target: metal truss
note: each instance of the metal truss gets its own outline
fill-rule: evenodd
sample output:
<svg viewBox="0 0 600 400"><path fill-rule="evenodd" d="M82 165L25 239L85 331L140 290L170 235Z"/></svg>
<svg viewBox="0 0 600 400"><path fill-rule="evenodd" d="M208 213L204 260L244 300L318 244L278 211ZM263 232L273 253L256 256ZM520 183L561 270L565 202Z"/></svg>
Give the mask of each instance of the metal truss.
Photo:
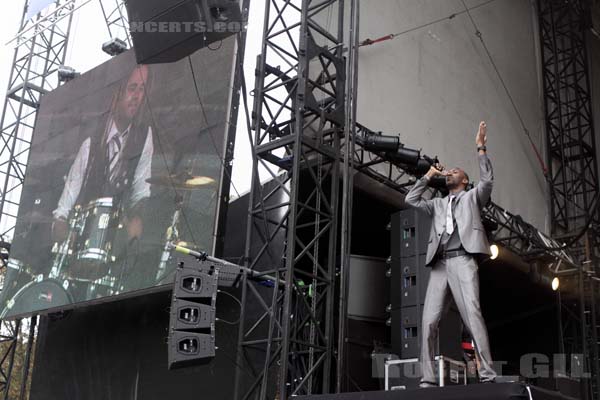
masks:
<svg viewBox="0 0 600 400"><path fill-rule="evenodd" d="M30 379L31 362L35 340L37 335L37 317L35 316L27 320L4 321L0 323L2 327L0 335L0 349L2 356L0 359L0 391L3 399L16 399L23 400L28 398Z"/></svg>
<svg viewBox="0 0 600 400"><path fill-rule="evenodd" d="M16 352L18 345L18 339L21 326L21 320L11 321L12 322L2 321L0 323L2 330L0 334L0 392L3 392L3 399L8 399L10 394L10 388Z"/></svg>
<svg viewBox="0 0 600 400"><path fill-rule="evenodd" d="M558 271L560 279L560 289L558 293L557 315L559 324L558 329L560 346L559 353L567 355L567 363L563 368L564 373L571 374L577 378L583 372L588 376L580 381L582 398L589 399L599 399L600 377L597 373L600 369L600 356L597 345L593 345L600 339L597 329L591 329L600 322L600 318L597 301L600 290L600 279L596 277L595 266L590 262L585 262L582 266Z"/></svg>
<svg viewBox="0 0 600 400"><path fill-rule="evenodd" d="M16 47L0 124L0 239L6 243L10 243L13 237L20 200L36 118L42 96L58 87L59 83L57 72L59 65L64 65L73 12L89 1L58 0L41 14L31 20L26 20L27 2L24 9L19 33L12 42ZM25 398L26 385L29 375L29 364L35 330L36 319L32 318L25 359L17 365L22 372L20 388L11 387L11 382L15 380L15 357L19 344L24 342L20 338L21 321L0 321L2 328L0 335L0 391L4 391L4 399L8 399L12 392L19 392L19 398ZM5 266L3 262L0 273L4 274ZM24 353L20 349L18 358Z"/></svg>
<svg viewBox="0 0 600 400"><path fill-rule="evenodd" d="M579 303L580 315L580 323L585 333L582 343L582 351L585 357L584 364L588 366L588 370L591 374L588 384L588 388L591 399L600 399L600 350L598 344L600 333L598 329L598 322L600 322L599 308L597 303L600 296L600 280L596 276L593 265L590 262L588 268L581 268L578 274L581 294Z"/></svg>
<svg viewBox="0 0 600 400"><path fill-rule="evenodd" d="M56 0L54 4L48 7L48 9L43 11L43 15L39 15L29 20L22 19L21 28L15 38L8 43L13 44L17 47L24 43L32 40L39 35L52 28L56 25L66 20L70 21L73 13L93 0Z"/></svg>
<svg viewBox="0 0 600 400"><path fill-rule="evenodd" d="M26 320L0 321L0 395L2 399L25 399L28 391L28 387L30 379L30 370L32 353L37 330L37 316Z"/></svg>
<svg viewBox="0 0 600 400"><path fill-rule="evenodd" d="M131 38L129 28L128 16L124 0L98 0L108 29L109 33L111 39L120 39L126 43L130 49L132 46Z"/></svg>
<svg viewBox="0 0 600 400"><path fill-rule="evenodd" d="M331 389L332 370L334 363L334 302L336 275L341 145L345 119L345 65L343 57L343 0L310 1L267 0L265 10L262 52L258 59L253 120L253 184L251 190L246 248L246 265L252 270L276 276L279 283L270 288L258 286L244 277L242 296L243 307L239 331L238 366L247 365L248 375L236 374L236 398L286 398L290 396L313 393L328 393ZM270 185L260 185L259 167L267 171L273 180Z"/></svg>
<svg viewBox="0 0 600 400"><path fill-rule="evenodd" d="M547 155L549 166L550 209L552 221L552 235L567 238L576 234L585 226L590 217L593 221L593 252L600 256L598 228L600 230L600 213L593 209L595 199L600 193L600 186L596 156L586 37L589 14L586 1L538 0L542 61L547 147ZM582 256L583 243L579 248Z"/></svg>
<svg viewBox="0 0 600 400"><path fill-rule="evenodd" d="M582 263L580 267L564 271L563 276L573 282L575 296L561 297L559 321L564 350L570 354L582 353L585 371L591 373L591 377L585 385L586 398L600 398L599 332L598 325L599 317L597 304L600 288L597 277L598 267L593 262L600 254L600 214L596 203L600 192L590 88L589 67L586 38L590 12L588 2L584 0L538 0L543 80L545 104L545 115L549 177L550 207L552 222L552 234L567 239L575 236L591 222L590 228L577 244L575 254Z"/></svg>
<svg viewBox="0 0 600 400"><path fill-rule="evenodd" d="M33 131L40 102L42 96L58 87L59 83L57 73L58 67L64 63L73 13L77 4L73 1L58 0L44 15L31 20L26 20L24 11L20 32L17 38L15 53L1 120L0 147L0 237L7 242L12 240L30 148Z"/></svg>
<svg viewBox="0 0 600 400"><path fill-rule="evenodd" d="M482 218L499 227L492 233L490 238L493 243L500 244L526 260L538 258L542 256L562 262L562 266L571 268L578 264L569 249L560 249L564 244L550 237L549 237L527 222L519 215L515 215L492 202L483 211Z"/></svg>

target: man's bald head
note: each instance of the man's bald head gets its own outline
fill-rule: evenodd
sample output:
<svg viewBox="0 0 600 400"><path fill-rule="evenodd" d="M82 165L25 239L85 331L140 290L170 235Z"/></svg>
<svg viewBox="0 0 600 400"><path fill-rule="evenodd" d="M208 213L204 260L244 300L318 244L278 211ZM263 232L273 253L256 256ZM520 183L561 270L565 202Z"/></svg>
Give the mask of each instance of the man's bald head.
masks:
<svg viewBox="0 0 600 400"><path fill-rule="evenodd" d="M447 171L446 180L446 185L450 191L457 191L466 189L466 188L469 183L469 177L467 173L463 169L459 167L455 167Z"/></svg>

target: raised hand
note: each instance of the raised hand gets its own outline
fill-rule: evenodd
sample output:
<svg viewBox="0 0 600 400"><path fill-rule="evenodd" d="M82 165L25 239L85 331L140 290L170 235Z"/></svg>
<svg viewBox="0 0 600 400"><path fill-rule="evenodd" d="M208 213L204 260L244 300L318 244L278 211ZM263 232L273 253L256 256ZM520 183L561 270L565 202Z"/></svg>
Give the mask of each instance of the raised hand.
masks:
<svg viewBox="0 0 600 400"><path fill-rule="evenodd" d="M479 129L477 134L476 137L476 144L478 147L483 146L485 146L487 142L487 126L484 120L479 125Z"/></svg>

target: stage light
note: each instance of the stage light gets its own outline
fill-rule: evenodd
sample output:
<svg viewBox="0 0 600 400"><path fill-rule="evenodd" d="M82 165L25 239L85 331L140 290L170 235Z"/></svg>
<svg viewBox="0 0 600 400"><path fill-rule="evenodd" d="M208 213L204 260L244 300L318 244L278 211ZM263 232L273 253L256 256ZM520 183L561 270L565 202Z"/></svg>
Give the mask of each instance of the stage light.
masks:
<svg viewBox="0 0 600 400"><path fill-rule="evenodd" d="M431 166L430 162L423 158L419 159L416 165L413 170L414 170L417 175L420 176L426 174L429 170ZM445 183L446 178L444 176L443 178Z"/></svg>
<svg viewBox="0 0 600 400"><path fill-rule="evenodd" d="M490 259L494 260L495 259L498 257L499 253L499 248L496 244L492 244L490 247L491 254Z"/></svg>
<svg viewBox="0 0 600 400"><path fill-rule="evenodd" d="M406 148L404 146L400 141L398 136L394 136L384 135L380 132L376 133L369 131L367 131L362 134L356 136L357 142L366 150L374 152L385 152L387 156L398 162L416 165L420 158L420 151Z"/></svg>
<svg viewBox="0 0 600 400"><path fill-rule="evenodd" d="M405 169L415 169L421 172L419 175L426 173L432 163L421 158L420 150L406 148L400 141L398 136L381 135L381 132L376 133L367 130L363 134L355 136L357 143L362 146L365 150L373 152L381 152L385 153L384 158L395 163L399 163Z"/></svg>
<svg viewBox="0 0 600 400"><path fill-rule="evenodd" d="M554 291L558 290L560 283L560 282L558 277L554 277L551 284L552 288L553 292Z"/></svg>
<svg viewBox="0 0 600 400"><path fill-rule="evenodd" d="M115 56L120 54L128 50L127 43L122 40L118 38L116 38L104 43L102 46L102 50L111 56Z"/></svg>
<svg viewBox="0 0 600 400"><path fill-rule="evenodd" d="M377 152L396 152L400 146L399 137L395 136L386 136L381 134L381 132L378 134L372 133L366 133L361 136L357 136L357 141L367 150Z"/></svg>
<svg viewBox="0 0 600 400"><path fill-rule="evenodd" d="M420 159L420 152L421 151L407 148L402 145L394 152L386 153L386 154L391 160L391 161L399 163L406 164L410 166L417 166Z"/></svg>
<svg viewBox="0 0 600 400"><path fill-rule="evenodd" d="M59 82L67 82L81 75L80 74L80 73L75 70L74 68L63 65L61 65L58 69L58 76Z"/></svg>

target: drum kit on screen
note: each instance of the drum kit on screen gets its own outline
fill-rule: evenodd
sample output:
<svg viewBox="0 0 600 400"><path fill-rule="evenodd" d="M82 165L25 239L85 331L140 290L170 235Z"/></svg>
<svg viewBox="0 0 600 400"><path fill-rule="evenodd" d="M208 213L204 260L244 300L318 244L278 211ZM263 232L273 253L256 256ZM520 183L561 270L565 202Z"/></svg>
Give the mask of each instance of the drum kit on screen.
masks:
<svg viewBox="0 0 600 400"><path fill-rule="evenodd" d="M66 238L60 242L55 242L51 248L52 258L52 269L46 274L34 274L31 267L15 259L9 259L7 281L13 281L13 286L23 282L23 276L27 277L27 282L9 299L3 299L6 303L0 313L0 319L8 314L15 315L23 314L36 310L50 309L78 302L92 300L108 296L117 295L129 289L122 286L122 278L126 269L122 255L127 235L122 209L110 196L94 200L83 206L75 206L68 217ZM176 193L174 211L171 222L166 231L164 244L155 278L155 285L165 283L169 275L173 249L171 244L181 242L178 229L184 201L180 191L197 190L212 187L215 182L213 178L186 174L154 177L147 180L150 184L174 189ZM19 281L10 278L19 276Z"/></svg>

